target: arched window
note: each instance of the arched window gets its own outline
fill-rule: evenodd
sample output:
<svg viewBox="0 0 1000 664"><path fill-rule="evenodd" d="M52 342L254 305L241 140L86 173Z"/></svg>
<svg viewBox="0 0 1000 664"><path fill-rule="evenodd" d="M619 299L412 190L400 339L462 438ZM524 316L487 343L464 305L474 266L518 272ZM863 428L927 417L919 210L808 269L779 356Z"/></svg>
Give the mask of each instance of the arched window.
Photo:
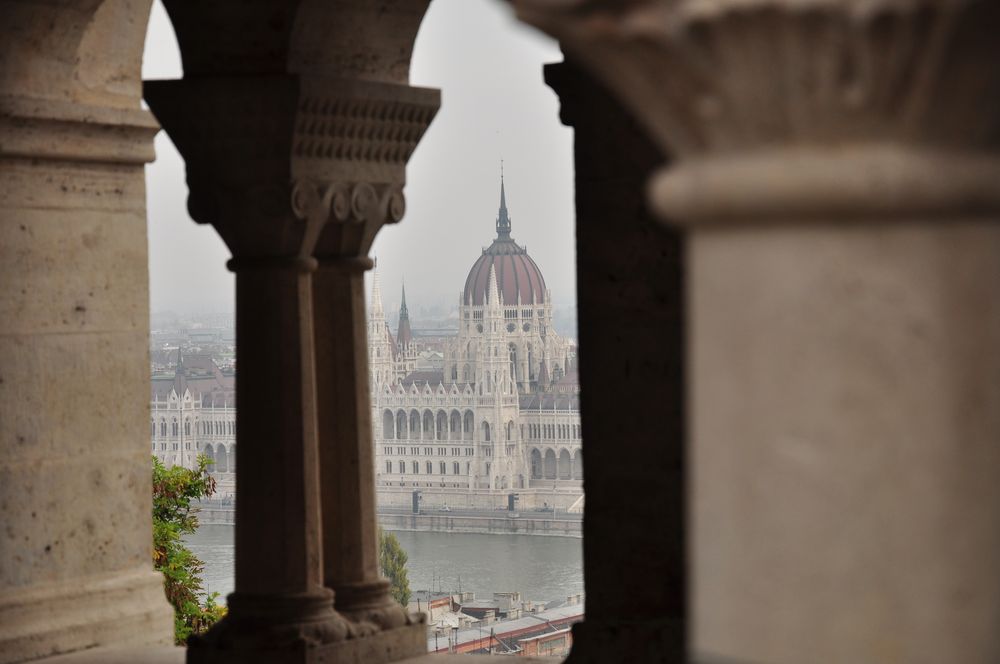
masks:
<svg viewBox="0 0 1000 664"><path fill-rule="evenodd" d="M465 437L468 439L472 437L473 430L474 426L474 418L473 414L471 410L466 410L464 416L464 429Z"/></svg>
<svg viewBox="0 0 1000 664"><path fill-rule="evenodd" d="M230 448L229 457L229 471L235 473L236 471L236 462L237 448L237 444L234 443Z"/></svg>
<svg viewBox="0 0 1000 664"><path fill-rule="evenodd" d="M167 424L165 420L166 419L161 419L160 428L160 430L161 436L165 437L167 434Z"/></svg>
<svg viewBox="0 0 1000 664"><path fill-rule="evenodd" d="M426 461L425 466L425 470L428 475L433 474L433 463L430 461Z"/></svg>
<svg viewBox="0 0 1000 664"><path fill-rule="evenodd" d="M407 419L404 411L401 410L397 412L396 419L397 439L407 439Z"/></svg>
<svg viewBox="0 0 1000 664"><path fill-rule="evenodd" d="M434 440L434 425L435 425L433 413L429 410L425 410L422 419L422 431L423 433L422 438L425 440Z"/></svg>
<svg viewBox="0 0 1000 664"><path fill-rule="evenodd" d="M419 462L417 461L413 461L412 464L412 468L413 474L419 474Z"/></svg>
<svg viewBox="0 0 1000 664"><path fill-rule="evenodd" d="M567 480L572 478L572 461L569 452L564 448L560 453L558 463L558 469L559 479Z"/></svg>
<svg viewBox="0 0 1000 664"><path fill-rule="evenodd" d="M447 414L442 410L438 410L436 417L436 439L440 441L448 439L448 419Z"/></svg>
<svg viewBox="0 0 1000 664"><path fill-rule="evenodd" d="M171 432L172 436L176 436L179 435L179 427L178 423L176 419L173 419L171 423Z"/></svg>
<svg viewBox="0 0 1000 664"><path fill-rule="evenodd" d="M156 437L156 428L155 421L151 420L151 437Z"/></svg>
<svg viewBox="0 0 1000 664"><path fill-rule="evenodd" d="M543 470L542 456L540 452L536 447L531 450L530 465L531 479L541 479Z"/></svg>
<svg viewBox="0 0 1000 664"><path fill-rule="evenodd" d="M394 420L392 412L388 409L383 412L382 425L382 434L384 439L394 439Z"/></svg>
<svg viewBox="0 0 1000 664"><path fill-rule="evenodd" d="M460 473L460 463L456 461L457 462L453 462L453 474L455 475L459 475Z"/></svg>
<svg viewBox="0 0 1000 664"><path fill-rule="evenodd" d="M229 471L228 464L228 456L227 451L224 445L219 444L216 449L216 470L223 473Z"/></svg>
<svg viewBox="0 0 1000 664"><path fill-rule="evenodd" d="M461 439L462 423L461 414L456 410L452 410L450 417L450 439Z"/></svg>
<svg viewBox="0 0 1000 664"><path fill-rule="evenodd" d="M490 442L491 438L490 437L490 427L488 422L484 421L482 423L482 430L483 440L486 442Z"/></svg>
<svg viewBox="0 0 1000 664"><path fill-rule="evenodd" d="M419 412L411 409L409 419L409 430L411 439L419 439L421 430L420 421L420 416Z"/></svg>
<svg viewBox="0 0 1000 664"><path fill-rule="evenodd" d="M557 465L556 456L553 450L550 449L545 451L543 472L545 479L556 479L557 475Z"/></svg>
<svg viewBox="0 0 1000 664"><path fill-rule="evenodd" d="M190 420L186 420L184 423L184 427L185 435L190 435L191 433L191 425Z"/></svg>

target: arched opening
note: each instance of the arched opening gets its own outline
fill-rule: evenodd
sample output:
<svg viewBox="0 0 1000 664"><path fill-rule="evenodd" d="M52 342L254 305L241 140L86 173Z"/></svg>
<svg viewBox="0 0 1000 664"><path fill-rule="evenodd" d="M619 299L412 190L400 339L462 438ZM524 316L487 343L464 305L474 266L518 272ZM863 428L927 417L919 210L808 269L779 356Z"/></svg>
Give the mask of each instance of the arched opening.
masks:
<svg viewBox="0 0 1000 664"><path fill-rule="evenodd" d="M212 445L207 443L201 453L209 459L208 468L209 472L216 472L215 464L216 462L214 449Z"/></svg>
<svg viewBox="0 0 1000 664"><path fill-rule="evenodd" d="M472 439L474 427L474 416L472 410L467 410L464 415L463 430L465 439Z"/></svg>
<svg viewBox="0 0 1000 664"><path fill-rule="evenodd" d="M573 459L573 479L579 480L583 480L583 457L582 450L577 450Z"/></svg>
<svg viewBox="0 0 1000 664"><path fill-rule="evenodd" d="M484 421L482 423L482 440L486 442L491 442L491 437L490 426L488 422Z"/></svg>
<svg viewBox="0 0 1000 664"><path fill-rule="evenodd" d="M216 471L222 473L229 472L228 456L228 452L225 446L221 444L219 444L216 449Z"/></svg>
<svg viewBox="0 0 1000 664"><path fill-rule="evenodd" d="M567 480L572 478L572 464L571 457L568 450L564 449L560 451L558 462L558 473L559 479Z"/></svg>
<svg viewBox="0 0 1000 664"><path fill-rule="evenodd" d="M543 464L541 452L536 448L532 448L530 455L530 475L531 479L541 479L543 475Z"/></svg>
<svg viewBox="0 0 1000 664"><path fill-rule="evenodd" d="M544 462L544 479L556 479L557 475L557 461L556 456L553 450L550 449L545 451Z"/></svg>
<svg viewBox="0 0 1000 664"><path fill-rule="evenodd" d="M447 440L448 438L448 419L447 414L442 410L438 410L436 417L436 439L440 441Z"/></svg>
<svg viewBox="0 0 1000 664"><path fill-rule="evenodd" d="M386 409L383 413L382 424L382 434L384 439L394 439L395 437L394 417L390 410Z"/></svg>
<svg viewBox="0 0 1000 664"><path fill-rule="evenodd" d="M433 413L429 410L425 410L423 414L423 423L422 438L425 440L434 440L435 436L435 422Z"/></svg>
<svg viewBox="0 0 1000 664"><path fill-rule="evenodd" d="M450 417L450 428L449 426L450 439L459 440L462 436L462 416L458 410L452 410Z"/></svg>
<svg viewBox="0 0 1000 664"><path fill-rule="evenodd" d="M400 440L404 440L408 438L407 417L405 411L399 410L396 415L396 438Z"/></svg>
<svg viewBox="0 0 1000 664"><path fill-rule="evenodd" d="M229 472L236 473L236 466L237 444L233 443L230 447L229 454Z"/></svg>
<svg viewBox="0 0 1000 664"><path fill-rule="evenodd" d="M421 437L421 422L420 413L416 410L411 410L409 417L409 424L410 438L413 440L419 440Z"/></svg>

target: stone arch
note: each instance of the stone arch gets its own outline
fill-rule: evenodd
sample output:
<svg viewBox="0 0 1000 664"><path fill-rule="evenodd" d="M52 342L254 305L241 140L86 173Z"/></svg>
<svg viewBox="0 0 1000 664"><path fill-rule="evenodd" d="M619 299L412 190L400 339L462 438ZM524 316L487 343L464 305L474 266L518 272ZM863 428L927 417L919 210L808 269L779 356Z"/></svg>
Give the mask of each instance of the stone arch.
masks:
<svg viewBox="0 0 1000 664"><path fill-rule="evenodd" d="M394 417L391 410L387 409L383 411L382 424L382 434L384 439L390 440L394 438L395 430L394 421Z"/></svg>
<svg viewBox="0 0 1000 664"><path fill-rule="evenodd" d="M583 478L583 457L582 450L577 450L574 455L573 460L573 479L582 480Z"/></svg>
<svg viewBox="0 0 1000 664"><path fill-rule="evenodd" d="M436 417L436 440L448 440L448 417L444 410L438 410Z"/></svg>
<svg viewBox="0 0 1000 664"><path fill-rule="evenodd" d="M429 410L424 410L422 420L422 438L425 440L434 440L435 424L434 415L432 411L428 409Z"/></svg>
<svg viewBox="0 0 1000 664"><path fill-rule="evenodd" d="M212 444L206 444L201 453L209 459L208 468L210 472L215 472L216 469L215 466L216 461L215 456L215 452Z"/></svg>
<svg viewBox="0 0 1000 664"><path fill-rule="evenodd" d="M466 410L464 414L463 425L463 431L467 439L471 439L473 434L474 424L474 413L470 410Z"/></svg>
<svg viewBox="0 0 1000 664"><path fill-rule="evenodd" d="M543 475L545 479L556 479L557 475L557 462L555 453L551 448L545 451L543 469Z"/></svg>
<svg viewBox="0 0 1000 664"><path fill-rule="evenodd" d="M226 446L220 443L216 449L216 471L222 473L229 472L228 453Z"/></svg>
<svg viewBox="0 0 1000 664"><path fill-rule="evenodd" d="M409 430L411 439L418 440L421 435L421 420L419 411L415 409L411 409L409 416Z"/></svg>
<svg viewBox="0 0 1000 664"><path fill-rule="evenodd" d="M506 440L510 441L514 439L514 434L515 426L513 420L508 420L506 427Z"/></svg>
<svg viewBox="0 0 1000 664"><path fill-rule="evenodd" d="M237 444L233 443L229 449L229 471L235 474L237 466L236 467Z"/></svg>
<svg viewBox="0 0 1000 664"><path fill-rule="evenodd" d="M407 417L405 411L399 410L396 415L396 438L402 440L406 439L408 436Z"/></svg>
<svg viewBox="0 0 1000 664"><path fill-rule="evenodd" d="M532 448L530 455L530 475L531 479L541 479L543 475L543 461L541 451L537 448Z"/></svg>
<svg viewBox="0 0 1000 664"><path fill-rule="evenodd" d="M452 410L450 417L449 437L456 440L461 438L462 428L462 414L457 410Z"/></svg>
<svg viewBox="0 0 1000 664"><path fill-rule="evenodd" d="M559 479L567 480L572 478L572 461L568 450L562 449L559 454L558 463L558 475Z"/></svg>
<svg viewBox="0 0 1000 664"><path fill-rule="evenodd" d="M491 442L491 433L490 426L488 422L484 420L481 425L482 433L482 440L486 442Z"/></svg>

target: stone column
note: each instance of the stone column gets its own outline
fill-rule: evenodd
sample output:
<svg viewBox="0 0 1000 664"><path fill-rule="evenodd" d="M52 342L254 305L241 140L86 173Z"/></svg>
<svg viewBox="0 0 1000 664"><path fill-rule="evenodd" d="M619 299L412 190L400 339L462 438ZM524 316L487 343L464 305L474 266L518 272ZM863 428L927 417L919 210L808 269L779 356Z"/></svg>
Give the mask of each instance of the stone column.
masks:
<svg viewBox="0 0 1000 664"><path fill-rule="evenodd" d="M562 122L574 127L577 226L576 230L580 348L581 416L588 473L585 478L584 563L587 605L585 621L575 626L571 662L685 662L686 589L683 382L683 252L679 234L657 223L644 204L645 183L650 172L664 160L661 153L613 98L576 66L564 63L546 66L546 80L560 96Z"/></svg>
<svg viewBox="0 0 1000 664"><path fill-rule="evenodd" d="M380 577L375 506L374 457L363 274L374 265L366 254L382 224L401 221L406 206L402 191L407 160L441 104L438 91L395 84L343 80L322 90L314 106L312 121L327 126L330 133L344 132L358 136L355 158L334 162L323 176L302 185L326 192L330 218L317 247L319 266L313 285L315 324L324 541L325 583L336 592L336 608L352 620L360 633L371 635L375 644L367 653L368 661L390 661L426 652L426 626L391 597L388 581ZM423 418L411 438L421 440Z"/></svg>
<svg viewBox="0 0 1000 664"><path fill-rule="evenodd" d="M995 571L1000 549L1000 305L1000 167L996 138L1000 133L1000 73L996 68L1000 7L986 0L891 2L771 2L713 3L657 0L581 10L557 16L538 3L525 13L545 25L614 89L677 161L654 180L650 196L663 217L683 227L688 237L688 380L693 480L693 643L698 652L736 662L787 663L810 661L989 662L1000 661L1000 580Z"/></svg>
<svg viewBox="0 0 1000 664"><path fill-rule="evenodd" d="M146 98L186 160L190 191L189 208L195 220L212 223L235 255L228 266L236 272L237 380L237 439L240 451L236 488L236 589L228 600L229 614L205 635L189 641L189 662L327 662L355 632L333 609L333 593L323 585L312 301L313 248L327 217L325 199L295 184L301 173L322 168L322 158L311 164L302 158L301 107L307 106L310 87L324 83L295 76L278 75L269 77L211 78L146 83Z"/></svg>
<svg viewBox="0 0 1000 664"><path fill-rule="evenodd" d="M152 160L156 121L139 107L142 34L121 34L119 22L145 26L149 2L120 3L97 12L100 3L81 3L69 9L61 5L7 2L0 5L0 200L0 598L0 662L19 662L93 647L169 645L173 643L173 613L163 594L163 577L152 569L148 327L149 309L144 164Z"/></svg>

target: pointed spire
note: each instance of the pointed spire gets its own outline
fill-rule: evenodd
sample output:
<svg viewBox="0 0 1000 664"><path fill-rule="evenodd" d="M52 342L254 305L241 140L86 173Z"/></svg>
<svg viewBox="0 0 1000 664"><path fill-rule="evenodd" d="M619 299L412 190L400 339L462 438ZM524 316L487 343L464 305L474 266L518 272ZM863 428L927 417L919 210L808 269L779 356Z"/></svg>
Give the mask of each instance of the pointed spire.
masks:
<svg viewBox="0 0 1000 664"><path fill-rule="evenodd" d="M402 287L402 292L398 326L396 340L401 350L407 349L412 341L412 334L405 294L405 281Z"/></svg>
<svg viewBox="0 0 1000 664"><path fill-rule="evenodd" d="M500 299L495 268L495 264L491 264L489 277L488 280L487 303L489 305L493 305L500 306Z"/></svg>
<svg viewBox="0 0 1000 664"><path fill-rule="evenodd" d="M384 308L382 298L379 275L377 265L373 271L373 281L370 306L370 310L372 319L384 319Z"/></svg>
<svg viewBox="0 0 1000 664"><path fill-rule="evenodd" d="M502 161L501 162L501 180L500 203L496 227L498 239L510 239L511 223L508 213L505 197L505 192Z"/></svg>

